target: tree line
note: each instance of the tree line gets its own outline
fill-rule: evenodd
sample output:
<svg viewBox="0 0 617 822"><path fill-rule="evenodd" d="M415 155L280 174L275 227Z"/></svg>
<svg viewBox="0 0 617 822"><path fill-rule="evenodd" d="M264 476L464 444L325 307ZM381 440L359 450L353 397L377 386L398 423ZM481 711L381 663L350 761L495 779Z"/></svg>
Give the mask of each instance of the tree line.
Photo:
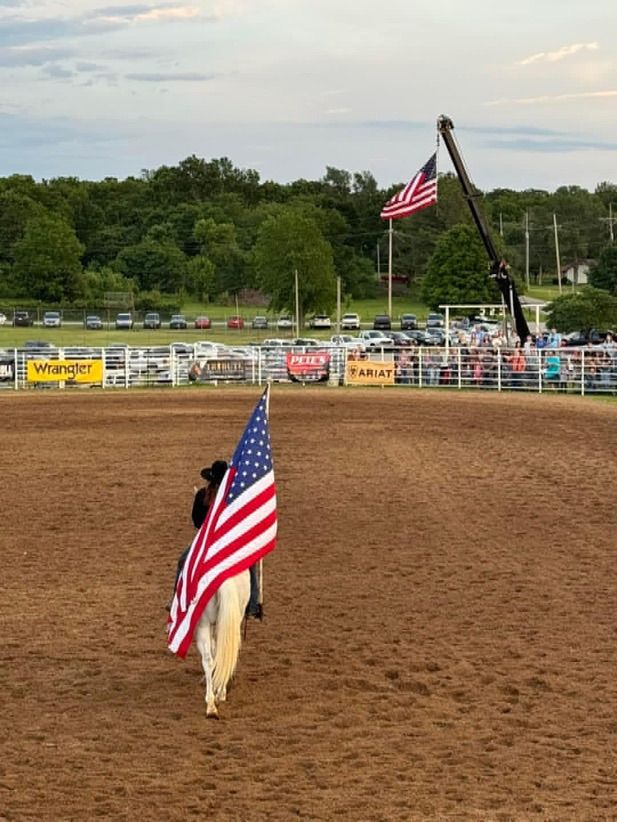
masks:
<svg viewBox="0 0 617 822"><path fill-rule="evenodd" d="M328 166L323 177L315 181L301 179L285 184L260 180L257 171L236 168L228 158L206 160L192 155L175 166L163 166L123 180L108 178L96 182L67 177L38 181L24 174L0 178L0 297L66 305L100 305L108 292L131 292L138 308L157 308L172 300L179 305L188 296L203 302L231 300L246 289L265 294L273 311L294 307L294 274L298 272L301 312L333 310L338 276L345 297L359 299L376 296L381 285L376 272L387 270L387 226L378 216L384 204L404 183L381 190L371 172L354 173ZM617 294L617 263L612 259L609 234L611 207L617 208L617 185L604 181L593 192L567 185L554 191L498 189L478 195L494 237L522 287L528 260L531 281L556 278L554 214L558 224L561 260L594 260L601 266L594 285ZM394 223L393 270L430 304L477 301L491 297L484 253L474 230L456 177L440 175L438 205Z"/></svg>

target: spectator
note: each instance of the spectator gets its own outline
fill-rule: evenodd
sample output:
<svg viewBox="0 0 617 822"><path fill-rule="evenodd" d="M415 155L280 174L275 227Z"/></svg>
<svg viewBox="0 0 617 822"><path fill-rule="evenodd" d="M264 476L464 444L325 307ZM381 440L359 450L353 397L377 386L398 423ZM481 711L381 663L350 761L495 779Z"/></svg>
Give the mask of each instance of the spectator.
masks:
<svg viewBox="0 0 617 822"><path fill-rule="evenodd" d="M544 379L553 387L559 387L561 378L561 363L559 353L556 351L550 349L546 352L545 361Z"/></svg>
<svg viewBox="0 0 617 822"><path fill-rule="evenodd" d="M520 343L518 343L509 359L509 362L511 370L511 387L516 388L520 388L524 386L525 380L526 360L524 352L520 347Z"/></svg>

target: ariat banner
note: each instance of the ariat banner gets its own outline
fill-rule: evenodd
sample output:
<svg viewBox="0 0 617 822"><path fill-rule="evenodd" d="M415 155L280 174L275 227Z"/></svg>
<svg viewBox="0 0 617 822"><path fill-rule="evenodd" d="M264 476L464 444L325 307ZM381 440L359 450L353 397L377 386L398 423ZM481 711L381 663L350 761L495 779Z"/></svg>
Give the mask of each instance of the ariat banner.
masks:
<svg viewBox="0 0 617 822"><path fill-rule="evenodd" d="M31 383L50 382L96 383L103 383L103 364L101 360L28 360L27 365L27 381Z"/></svg>
<svg viewBox="0 0 617 822"><path fill-rule="evenodd" d="M346 365L346 383L351 384L374 385L390 385L395 383L395 365L393 361L353 360L348 359Z"/></svg>
<svg viewBox="0 0 617 822"><path fill-rule="evenodd" d="M288 353L286 356L286 361L288 376L292 381L303 382L308 382L327 381L329 377L330 363L330 354L326 353L308 353L298 354Z"/></svg>

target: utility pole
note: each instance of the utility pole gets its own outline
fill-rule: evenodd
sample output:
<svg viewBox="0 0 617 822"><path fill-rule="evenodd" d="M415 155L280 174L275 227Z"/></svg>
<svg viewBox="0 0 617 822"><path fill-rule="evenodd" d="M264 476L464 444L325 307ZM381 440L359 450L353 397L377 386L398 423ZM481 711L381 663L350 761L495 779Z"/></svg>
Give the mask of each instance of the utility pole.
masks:
<svg viewBox="0 0 617 822"><path fill-rule="evenodd" d="M559 294L562 295L562 287L561 268L559 248L558 230L556 214L553 212L553 222L555 242L556 263L557 267L557 271L559 290Z"/></svg>
<svg viewBox="0 0 617 822"><path fill-rule="evenodd" d="M295 283L295 302L296 324L296 337L299 337L301 333L300 330L300 319L299 296L299 291L298 272L296 268L294 273Z"/></svg>
<svg viewBox="0 0 617 822"><path fill-rule="evenodd" d="M526 252L525 277L527 289L529 289L530 285L529 258L529 214L528 209L525 214L525 246Z"/></svg>
<svg viewBox="0 0 617 822"><path fill-rule="evenodd" d="M341 309L341 278L339 275L337 278L337 304L336 327L336 333L340 335Z"/></svg>
<svg viewBox="0 0 617 822"><path fill-rule="evenodd" d="M380 257L380 244L378 240L377 245L377 273L378 279L380 282L381 278L381 274Z"/></svg>
<svg viewBox="0 0 617 822"><path fill-rule="evenodd" d="M610 241L614 243L614 229L613 227L615 222L617 222L617 217L613 217L612 212L612 203L609 203L609 214L608 218L600 218L603 222L607 222L609 227L609 231Z"/></svg>
<svg viewBox="0 0 617 822"><path fill-rule="evenodd" d="M499 232L501 237L503 238L503 225L502 212L500 212L499 215Z"/></svg>

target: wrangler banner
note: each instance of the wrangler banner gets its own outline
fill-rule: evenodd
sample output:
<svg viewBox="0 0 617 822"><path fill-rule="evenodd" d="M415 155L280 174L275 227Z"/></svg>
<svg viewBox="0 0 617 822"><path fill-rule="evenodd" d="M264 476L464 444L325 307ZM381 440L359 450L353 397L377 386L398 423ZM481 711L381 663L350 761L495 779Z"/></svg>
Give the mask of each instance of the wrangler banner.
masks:
<svg viewBox="0 0 617 822"><path fill-rule="evenodd" d="M351 384L374 385L390 385L395 383L395 365L393 361L354 360L348 359L346 365L346 383Z"/></svg>
<svg viewBox="0 0 617 822"><path fill-rule="evenodd" d="M298 382L310 382L327 381L329 377L330 365L330 354L326 353L305 353L301 354L287 353L286 358L287 372L290 380Z"/></svg>
<svg viewBox="0 0 617 822"><path fill-rule="evenodd" d="M31 383L46 382L103 383L103 364L101 360L28 360L27 365L27 381Z"/></svg>

